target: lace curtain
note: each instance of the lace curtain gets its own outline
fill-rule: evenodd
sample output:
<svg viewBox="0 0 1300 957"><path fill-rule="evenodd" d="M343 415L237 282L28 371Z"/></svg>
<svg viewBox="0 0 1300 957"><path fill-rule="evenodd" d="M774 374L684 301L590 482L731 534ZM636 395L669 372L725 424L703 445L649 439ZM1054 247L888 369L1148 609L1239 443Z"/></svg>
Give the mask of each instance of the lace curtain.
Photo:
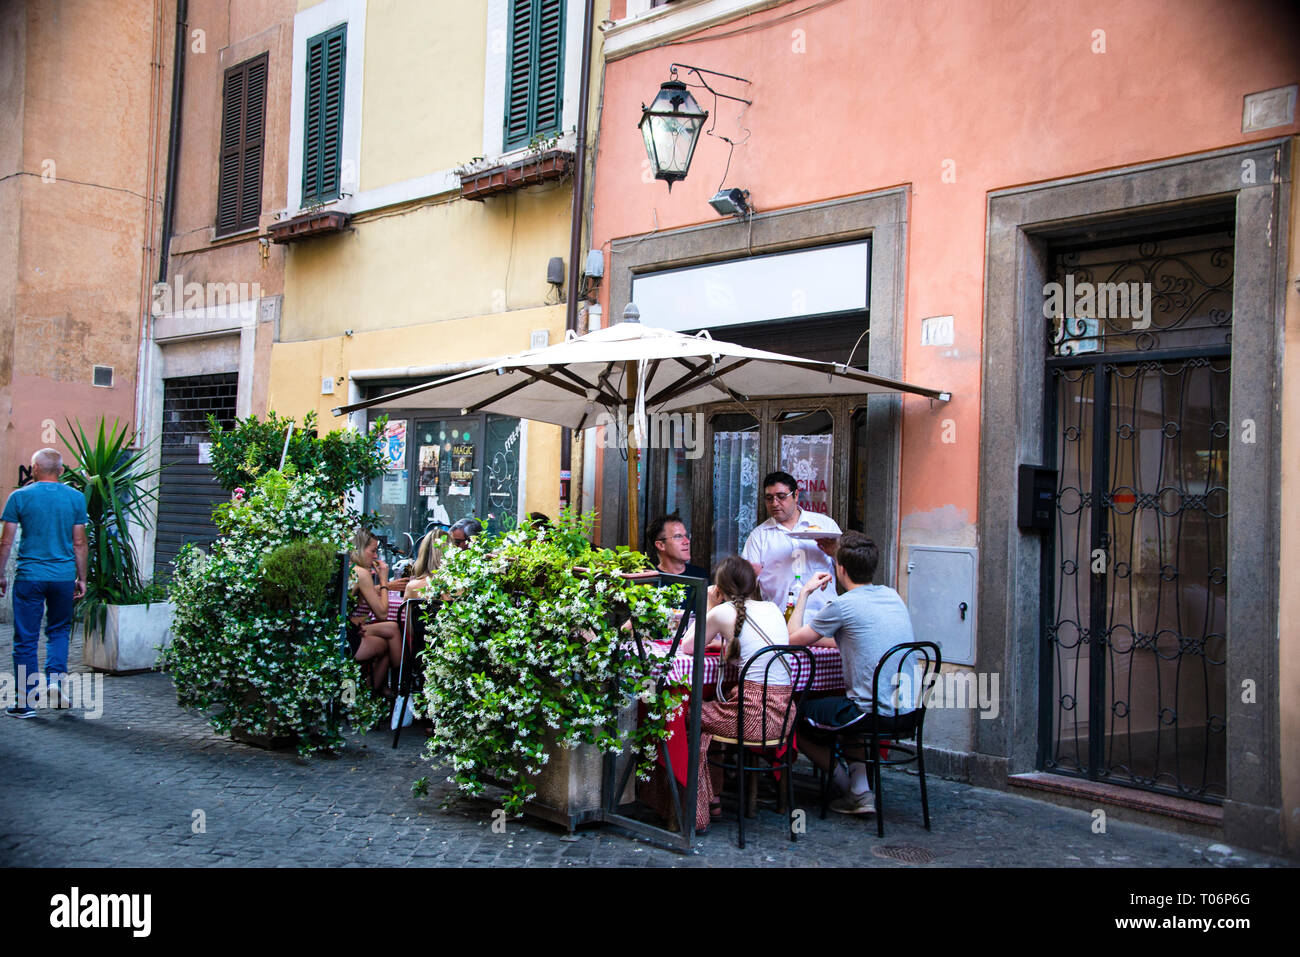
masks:
<svg viewBox="0 0 1300 957"><path fill-rule="evenodd" d="M757 500L759 436L757 430L740 432L715 432L713 442L713 501L712 514L714 521L712 556L714 563L725 557L739 552L755 523Z"/></svg>

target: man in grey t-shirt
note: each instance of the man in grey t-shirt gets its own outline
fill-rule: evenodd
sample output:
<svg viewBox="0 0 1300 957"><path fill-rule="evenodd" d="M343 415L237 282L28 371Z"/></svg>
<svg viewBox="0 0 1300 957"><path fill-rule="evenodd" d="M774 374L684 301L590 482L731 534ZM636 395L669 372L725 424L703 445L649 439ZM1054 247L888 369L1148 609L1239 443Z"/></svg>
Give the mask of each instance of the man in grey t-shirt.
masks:
<svg viewBox="0 0 1300 957"><path fill-rule="evenodd" d="M870 584L880 557L875 543L862 533L850 531L839 538L835 561L836 577L845 592L827 603L807 625L802 622L808 595L831 584L830 575L820 572L803 590L789 620L791 645L835 644L842 656L847 696L815 699L805 703L798 748L823 770L831 772L843 795L831 804L832 809L844 813L874 813L874 801L866 762L853 761L850 771L831 766L831 753L827 733L850 725L870 731L873 676L879 661L893 645L914 640L910 615L899 594L892 588ZM904 732L905 718L897 718L891 702L882 699L877 705L882 731Z"/></svg>

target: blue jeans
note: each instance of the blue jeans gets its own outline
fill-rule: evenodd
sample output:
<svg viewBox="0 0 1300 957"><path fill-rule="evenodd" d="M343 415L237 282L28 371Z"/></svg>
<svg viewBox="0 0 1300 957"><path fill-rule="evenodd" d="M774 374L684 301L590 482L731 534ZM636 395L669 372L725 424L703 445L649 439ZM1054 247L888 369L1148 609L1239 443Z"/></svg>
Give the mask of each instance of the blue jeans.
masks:
<svg viewBox="0 0 1300 957"><path fill-rule="evenodd" d="M14 637L13 656L19 707L26 703L39 671L37 654L42 618L46 617L46 675L67 673L68 650L74 604L74 582L17 580L13 584ZM25 687L18 687L24 674L26 680Z"/></svg>

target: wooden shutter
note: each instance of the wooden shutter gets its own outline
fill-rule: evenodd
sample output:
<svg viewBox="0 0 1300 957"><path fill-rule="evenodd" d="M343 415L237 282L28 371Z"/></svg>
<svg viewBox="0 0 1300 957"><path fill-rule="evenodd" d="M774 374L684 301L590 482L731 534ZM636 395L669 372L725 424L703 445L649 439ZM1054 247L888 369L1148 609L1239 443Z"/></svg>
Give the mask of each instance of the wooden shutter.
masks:
<svg viewBox="0 0 1300 957"><path fill-rule="evenodd" d="M264 54L227 70L224 77L223 110L220 145L218 201L216 232L220 235L257 226L261 211L261 189L268 55Z"/></svg>
<svg viewBox="0 0 1300 957"><path fill-rule="evenodd" d="M537 55L537 87L534 122L530 135L546 135L559 131L562 120L563 91L562 82L563 22L563 0L540 0L539 5Z"/></svg>
<svg viewBox="0 0 1300 957"><path fill-rule="evenodd" d="M303 154L302 204L324 202L338 197L340 190L340 159L342 135L345 80L346 24L342 24L307 41L306 109Z"/></svg>
<svg viewBox="0 0 1300 957"><path fill-rule="evenodd" d="M507 65L507 88L503 145L506 150L528 144L533 137L558 132L562 121L563 91L563 52L564 0L512 0L509 55Z"/></svg>

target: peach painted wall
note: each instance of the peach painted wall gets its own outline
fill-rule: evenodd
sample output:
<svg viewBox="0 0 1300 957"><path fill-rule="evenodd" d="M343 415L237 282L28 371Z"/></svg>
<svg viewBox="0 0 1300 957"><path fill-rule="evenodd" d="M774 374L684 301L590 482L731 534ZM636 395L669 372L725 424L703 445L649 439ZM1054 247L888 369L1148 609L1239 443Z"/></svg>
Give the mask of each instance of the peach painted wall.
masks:
<svg viewBox="0 0 1300 957"><path fill-rule="evenodd" d="M911 189L906 276L904 380L952 391L952 404L935 414L924 399L904 399L901 524L902 540L975 542L986 195L993 190L1298 133L1296 124L1242 135L1243 95L1300 81L1300 21L1287 4L1192 2L1100 2L1082 5L999 2L844 0L801 17L725 39L652 49L607 63L594 200L594 246L622 237L717 220L706 202L719 185L727 158L726 144L702 136L689 177L672 188L641 180L645 154L635 123L674 60L751 78L752 104L738 125L739 104L718 101L717 132L749 141L735 150L725 185L747 187L759 212L906 185ZM955 316L953 348L919 347L923 317ZM715 27L697 36L733 32L789 13L789 4ZM956 422L956 443L941 443L942 421ZM1104 31L1105 52L1093 52L1097 30Z"/></svg>
<svg viewBox="0 0 1300 957"><path fill-rule="evenodd" d="M263 298L283 293L285 247L271 245L263 262L256 232L217 241L215 231L224 76L226 69L268 52L268 79L262 172L262 226L274 221L274 214L287 204L284 170L288 161L294 0L252 0L232 6L218 0L191 0L188 13L191 39L186 61L181 154L178 168L176 226L171 248L170 275L182 274L186 282L257 283ZM203 31L202 49L198 49L196 30Z"/></svg>
<svg viewBox="0 0 1300 957"><path fill-rule="evenodd" d="M47 419L66 429L64 418L79 419L88 426L102 415L130 422L134 414L137 347L145 290L151 116L154 106L155 1L62 3L34 0L26 4L5 4L0 102L6 109L2 206L6 236L0 281L0 487L7 491L17 480L17 469L37 449L51 444ZM91 384L95 364L114 367L114 386L100 389Z"/></svg>

